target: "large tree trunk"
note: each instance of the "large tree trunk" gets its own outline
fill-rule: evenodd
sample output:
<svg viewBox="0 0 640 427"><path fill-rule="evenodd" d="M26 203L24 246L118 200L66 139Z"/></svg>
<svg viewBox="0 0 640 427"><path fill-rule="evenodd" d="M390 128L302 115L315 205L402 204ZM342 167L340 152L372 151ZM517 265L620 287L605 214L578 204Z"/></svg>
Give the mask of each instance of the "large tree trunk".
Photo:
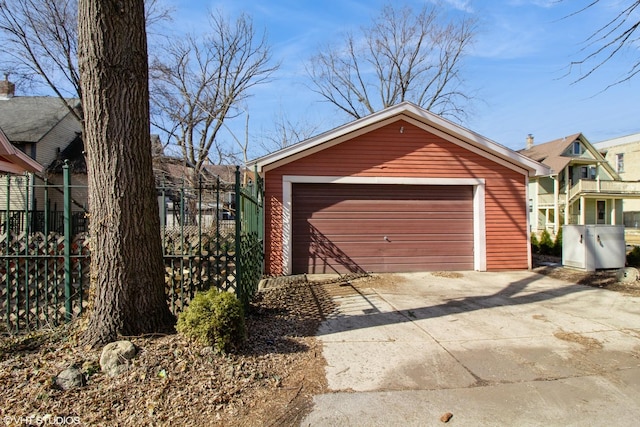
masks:
<svg viewBox="0 0 640 427"><path fill-rule="evenodd" d="M83 342L97 346L112 341L119 335L132 335L165 331L173 325L174 320L166 303L159 217L152 166L150 131L147 51L143 0L80 0L78 13L79 29L79 62L85 123L84 137L88 167L91 250L91 293L93 301Z"/></svg>

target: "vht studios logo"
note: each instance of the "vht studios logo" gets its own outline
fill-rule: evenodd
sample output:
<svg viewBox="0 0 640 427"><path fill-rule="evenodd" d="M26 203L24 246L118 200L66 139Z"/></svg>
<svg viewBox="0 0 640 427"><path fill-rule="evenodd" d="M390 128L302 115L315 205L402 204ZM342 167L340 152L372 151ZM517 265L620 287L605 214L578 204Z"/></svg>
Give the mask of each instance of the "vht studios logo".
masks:
<svg viewBox="0 0 640 427"><path fill-rule="evenodd" d="M10 426L33 425L37 426L56 425L79 425L81 422L80 417L74 416L55 416L47 414L42 416L38 415L24 417L22 416L5 416L3 419L5 425Z"/></svg>

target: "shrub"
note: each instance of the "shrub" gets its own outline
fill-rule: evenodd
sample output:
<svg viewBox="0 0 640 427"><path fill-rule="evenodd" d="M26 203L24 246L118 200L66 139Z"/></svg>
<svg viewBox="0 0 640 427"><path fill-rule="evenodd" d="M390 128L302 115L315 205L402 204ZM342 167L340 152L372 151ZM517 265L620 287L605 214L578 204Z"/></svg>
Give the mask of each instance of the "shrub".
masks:
<svg viewBox="0 0 640 427"><path fill-rule="evenodd" d="M537 254L540 252L540 246L536 233L532 232L531 235L530 239L531 243L531 249L532 253Z"/></svg>
<svg viewBox="0 0 640 427"><path fill-rule="evenodd" d="M540 249L540 253L543 255L551 255L553 252L554 244L552 240L549 232L545 229L541 233L539 245Z"/></svg>
<svg viewBox="0 0 640 427"><path fill-rule="evenodd" d="M553 242L552 254L555 256L562 256L562 244L563 246L562 237L562 227L560 227L555 237L554 244Z"/></svg>
<svg viewBox="0 0 640 427"><path fill-rule="evenodd" d="M627 266L632 267L640 267L640 246L634 246L634 248L627 254L626 258L626 262Z"/></svg>
<svg viewBox="0 0 640 427"><path fill-rule="evenodd" d="M212 346L217 353L224 353L236 350L246 337L244 317L244 311L241 303L234 294L227 292L221 292L213 288L206 292L198 292L188 307L179 315L176 329L181 333L205 346Z"/></svg>

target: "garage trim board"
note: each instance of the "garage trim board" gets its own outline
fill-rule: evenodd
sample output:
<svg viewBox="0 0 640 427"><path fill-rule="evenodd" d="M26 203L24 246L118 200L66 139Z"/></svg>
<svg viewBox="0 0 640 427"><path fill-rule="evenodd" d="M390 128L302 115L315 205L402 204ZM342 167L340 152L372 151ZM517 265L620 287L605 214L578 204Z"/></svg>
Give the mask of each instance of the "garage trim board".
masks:
<svg viewBox="0 0 640 427"><path fill-rule="evenodd" d="M302 176L284 175L283 180L283 188L282 239L285 274L291 274L293 270L293 200L293 184L300 183L332 184L336 185L345 184L362 184L434 186L471 186L473 190L473 243L474 269L480 271L486 271L486 242L485 219L485 180L481 178L441 178L389 177L355 177L319 176Z"/></svg>

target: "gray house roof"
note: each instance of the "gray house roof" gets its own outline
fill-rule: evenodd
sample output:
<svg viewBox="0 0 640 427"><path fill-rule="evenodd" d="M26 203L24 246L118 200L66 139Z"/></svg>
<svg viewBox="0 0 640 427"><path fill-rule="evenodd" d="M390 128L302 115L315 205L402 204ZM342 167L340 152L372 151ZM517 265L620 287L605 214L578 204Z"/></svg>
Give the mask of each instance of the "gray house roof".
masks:
<svg viewBox="0 0 640 427"><path fill-rule="evenodd" d="M59 122L71 112L60 98L54 97L12 97L8 99L0 99L0 125L9 140L14 143L34 143L39 141ZM67 99L66 102L73 107L79 107L81 102L77 99Z"/></svg>

